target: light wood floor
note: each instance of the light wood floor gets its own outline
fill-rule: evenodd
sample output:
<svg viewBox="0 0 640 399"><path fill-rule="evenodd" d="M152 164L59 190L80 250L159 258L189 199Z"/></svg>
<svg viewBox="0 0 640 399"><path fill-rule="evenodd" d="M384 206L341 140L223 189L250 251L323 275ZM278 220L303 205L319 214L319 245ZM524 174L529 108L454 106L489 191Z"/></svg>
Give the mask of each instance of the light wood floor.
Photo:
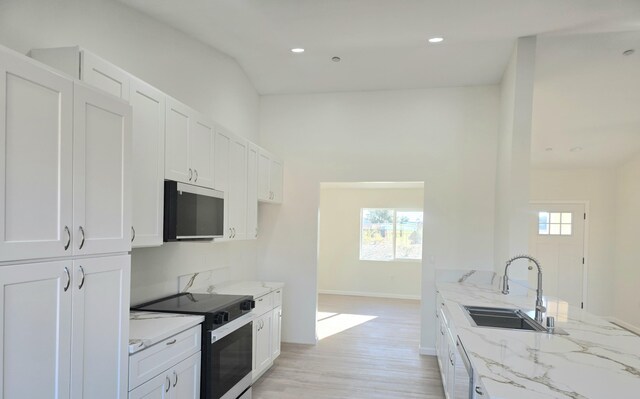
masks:
<svg viewBox="0 0 640 399"><path fill-rule="evenodd" d="M344 331L320 340L316 346L283 343L281 354L272 367L253 387L253 399L327 399L331 398L368 399L392 398L397 399L442 399L444 395L436 359L430 356L420 356L418 351L420 330L419 301L328 295L319 295L319 312L376 316L376 318Z"/></svg>

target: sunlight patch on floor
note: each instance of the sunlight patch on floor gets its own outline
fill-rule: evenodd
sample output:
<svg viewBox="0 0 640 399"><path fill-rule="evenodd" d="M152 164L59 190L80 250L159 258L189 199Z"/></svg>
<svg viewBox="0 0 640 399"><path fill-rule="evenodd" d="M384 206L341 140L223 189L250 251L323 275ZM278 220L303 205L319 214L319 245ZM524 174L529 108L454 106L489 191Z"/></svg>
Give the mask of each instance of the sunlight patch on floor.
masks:
<svg viewBox="0 0 640 399"><path fill-rule="evenodd" d="M340 314L325 312L317 312L317 334L319 341L325 338L342 332L377 318L377 316L346 314Z"/></svg>

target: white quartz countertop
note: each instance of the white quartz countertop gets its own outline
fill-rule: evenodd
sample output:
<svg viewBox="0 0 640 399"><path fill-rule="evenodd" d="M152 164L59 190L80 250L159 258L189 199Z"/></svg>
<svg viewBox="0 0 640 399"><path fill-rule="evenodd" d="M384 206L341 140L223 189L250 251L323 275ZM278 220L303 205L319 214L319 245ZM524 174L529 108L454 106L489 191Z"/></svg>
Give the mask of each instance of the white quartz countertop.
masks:
<svg viewBox="0 0 640 399"><path fill-rule="evenodd" d="M284 283L276 282L252 281L230 281L228 282L220 283L212 286L203 291L202 292L218 294L243 295L250 295L257 298L270 293L271 292L284 287ZM200 292L202 291L196 289L190 292Z"/></svg>
<svg viewBox="0 0 640 399"><path fill-rule="evenodd" d="M204 321L204 316L199 316L165 313L135 311L131 311L130 316L129 353L132 354L151 346L163 340L197 325Z"/></svg>
<svg viewBox="0 0 640 399"><path fill-rule="evenodd" d="M578 308L570 306L565 302L549 298L544 300L549 312L545 315L556 317L556 326L566 331L570 335L553 335L545 333L476 327L471 326L460 305L471 305L519 308L529 312L533 310L536 295L523 296L503 295L489 284L456 283L437 283L437 288L443 298L456 332L460 338L489 398L494 399L523 399L564 398L585 399L640 398L640 337Z"/></svg>

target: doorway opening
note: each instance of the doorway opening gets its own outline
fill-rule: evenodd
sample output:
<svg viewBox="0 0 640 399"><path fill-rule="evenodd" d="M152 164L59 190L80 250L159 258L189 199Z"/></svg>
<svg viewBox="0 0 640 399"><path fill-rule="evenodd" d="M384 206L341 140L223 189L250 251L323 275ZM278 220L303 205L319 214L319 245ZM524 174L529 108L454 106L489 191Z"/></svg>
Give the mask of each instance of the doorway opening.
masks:
<svg viewBox="0 0 640 399"><path fill-rule="evenodd" d="M540 261L543 269L543 288L545 294L560 299L562 303L583 308L586 306L588 269L587 270L586 239L588 232L588 201L551 201L547 202L530 202L531 215L529 226L529 252ZM529 271L529 286L535 286L537 277L535 271Z"/></svg>
<svg viewBox="0 0 640 399"><path fill-rule="evenodd" d="M376 324L390 307L411 308L411 303L417 304L415 318L419 320L419 303L421 292L423 217L424 186L422 182L361 182L357 183L321 183L320 195L318 243L318 300L317 335L319 340L357 328L366 334L367 329ZM364 306L343 306L348 302ZM346 313L340 311L346 309L354 310ZM419 340L419 331L414 338Z"/></svg>

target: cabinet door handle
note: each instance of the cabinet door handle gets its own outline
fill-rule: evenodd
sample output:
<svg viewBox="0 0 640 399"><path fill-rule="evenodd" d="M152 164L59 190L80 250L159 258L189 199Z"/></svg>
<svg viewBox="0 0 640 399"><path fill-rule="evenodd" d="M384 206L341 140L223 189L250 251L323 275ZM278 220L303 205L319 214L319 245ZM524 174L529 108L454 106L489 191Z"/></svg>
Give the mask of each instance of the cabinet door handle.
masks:
<svg viewBox="0 0 640 399"><path fill-rule="evenodd" d="M166 386L165 392L168 392L171 386L171 382L169 376L166 376L166 382L167 388Z"/></svg>
<svg viewBox="0 0 640 399"><path fill-rule="evenodd" d="M71 281L71 276L68 268L66 267L65 266L64 270L67 276L67 282L64 288L65 293L68 289L69 289Z"/></svg>
<svg viewBox="0 0 640 399"><path fill-rule="evenodd" d="M257 239L258 235L258 229L256 226L255 232L255 236Z"/></svg>
<svg viewBox="0 0 640 399"><path fill-rule="evenodd" d="M189 172L188 176L188 180L191 181L193 176L193 171L190 167L188 170Z"/></svg>
<svg viewBox="0 0 640 399"><path fill-rule="evenodd" d="M171 345L176 343L177 341L177 339L173 339L173 340L166 343L166 345Z"/></svg>
<svg viewBox="0 0 640 399"><path fill-rule="evenodd" d="M79 230L82 235L81 238L81 242L78 249L81 250L83 248L85 241L85 232L82 226L79 226Z"/></svg>
<svg viewBox="0 0 640 399"><path fill-rule="evenodd" d="M484 395L484 394L480 386L476 386L475 388L475 392L479 395L481 396Z"/></svg>
<svg viewBox="0 0 640 399"><path fill-rule="evenodd" d="M79 268L81 272L81 281L78 287L79 290L82 289L83 286L85 281L85 272L82 266L80 264Z"/></svg>
<svg viewBox="0 0 640 399"><path fill-rule="evenodd" d="M229 238L232 238L232 230L233 229L229 228Z"/></svg>
<svg viewBox="0 0 640 399"><path fill-rule="evenodd" d="M235 238L236 234L235 228L232 228L233 235L232 238Z"/></svg>
<svg viewBox="0 0 640 399"><path fill-rule="evenodd" d="M133 242L134 241L136 236L136 232L134 226L131 226L132 234L131 242Z"/></svg>
<svg viewBox="0 0 640 399"><path fill-rule="evenodd" d="M174 369L173 373L175 377L175 382L173 383L173 387L175 387L177 385L178 381L178 375L176 371Z"/></svg>
<svg viewBox="0 0 640 399"><path fill-rule="evenodd" d="M69 247L71 242L71 236L70 231L67 225L63 228L67 235L67 241L65 245L64 244L64 249L65 251L68 250Z"/></svg>
<svg viewBox="0 0 640 399"><path fill-rule="evenodd" d="M198 178L198 173L196 169L194 169L194 175L195 177L194 182L197 182Z"/></svg>

